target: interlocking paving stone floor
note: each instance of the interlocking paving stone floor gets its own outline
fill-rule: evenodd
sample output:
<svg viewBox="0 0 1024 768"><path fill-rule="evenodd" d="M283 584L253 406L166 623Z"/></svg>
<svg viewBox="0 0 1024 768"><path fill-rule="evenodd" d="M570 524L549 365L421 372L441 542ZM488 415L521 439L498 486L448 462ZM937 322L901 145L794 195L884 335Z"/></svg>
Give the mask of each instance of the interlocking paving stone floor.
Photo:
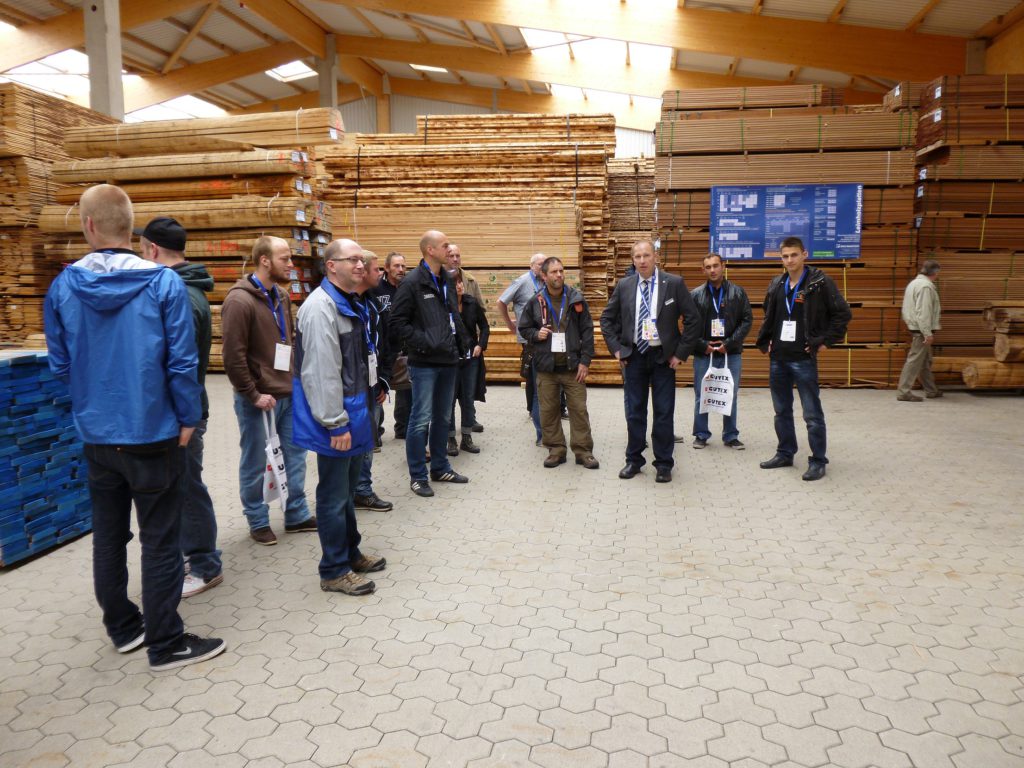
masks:
<svg viewBox="0 0 1024 768"><path fill-rule="evenodd" d="M392 439L390 406L383 451L374 461L375 489L397 506L391 513L359 512L364 548L388 557L373 596L358 598L320 592L316 535L283 535L280 509L271 511L281 544L267 548L250 543L237 495L237 432L226 378L212 375L206 475L217 508L225 583L181 603L188 630L225 637L229 650L214 660L167 673L150 674L144 653L117 655L105 636L92 592L89 536L0 574L0 766L356 766L499 766L703 768L914 766L921 768L1024 767L1024 535L1020 474L1024 468L1024 399L962 392L919 404L898 403L891 391L824 391L831 464L823 482L803 483L804 452L793 469L762 471L756 465L773 454L772 412L767 390L743 390L739 416L746 452L726 450L717 434L702 452L691 448L692 389L678 389L675 430L689 438L676 448L675 482L657 486L650 467L631 481L618 480L625 442L621 389L591 389L589 399L600 471L574 465L543 469L520 388L493 386L479 409L481 454L453 459L469 485L436 484L437 497L421 500L409 491L402 442ZM137 542L131 544L132 595L139 595ZM306 489L312 505L317 469L311 458Z"/></svg>

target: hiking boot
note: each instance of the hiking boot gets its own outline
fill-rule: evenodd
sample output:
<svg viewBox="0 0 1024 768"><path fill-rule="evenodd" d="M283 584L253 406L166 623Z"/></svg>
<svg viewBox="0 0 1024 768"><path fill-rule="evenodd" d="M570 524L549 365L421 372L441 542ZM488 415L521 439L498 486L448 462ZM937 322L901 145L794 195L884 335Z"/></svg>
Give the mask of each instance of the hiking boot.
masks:
<svg viewBox="0 0 1024 768"><path fill-rule="evenodd" d="M576 464L584 466L586 469L595 470L599 468L599 461L592 455L576 456Z"/></svg>
<svg viewBox="0 0 1024 768"><path fill-rule="evenodd" d="M259 528L250 531L250 538L258 544L265 546L270 546L278 544L277 538L272 529L268 526Z"/></svg>
<svg viewBox="0 0 1024 768"><path fill-rule="evenodd" d="M317 532L317 519L315 515L313 515L301 522L293 525L285 525L285 533Z"/></svg>
<svg viewBox="0 0 1024 768"><path fill-rule="evenodd" d="M447 455L450 457L459 456L459 447L455 437L451 434L448 438L447 447Z"/></svg>
<svg viewBox="0 0 1024 768"><path fill-rule="evenodd" d="M462 450L472 454L476 454L480 453L480 448L476 446L471 435L472 434L463 434L459 448Z"/></svg>
<svg viewBox="0 0 1024 768"><path fill-rule="evenodd" d="M565 463L566 463L566 457L558 454L550 454L543 462L543 466L546 468L553 468Z"/></svg>
<svg viewBox="0 0 1024 768"><path fill-rule="evenodd" d="M375 555L369 556L362 554L357 560L351 563L352 570L357 573L365 573L378 572L384 570L386 566L386 560L384 557Z"/></svg>
<svg viewBox="0 0 1024 768"><path fill-rule="evenodd" d="M331 592L340 592L348 595L357 596L361 596L370 594L375 591L375 583L362 577L358 573L350 572L342 576L327 580L321 579L320 586L322 591Z"/></svg>
<svg viewBox="0 0 1024 768"><path fill-rule="evenodd" d="M182 598L187 598L198 594L214 587L223 582L223 574L218 574L207 580L190 573L185 575L183 582L182 593Z"/></svg>
<svg viewBox="0 0 1024 768"><path fill-rule="evenodd" d="M473 433L482 433L484 430L484 426L478 422L475 422L471 427Z"/></svg>
<svg viewBox="0 0 1024 768"><path fill-rule="evenodd" d="M366 496L358 495L354 495L355 510L363 510L387 512L393 509L393 504L382 499L374 493Z"/></svg>
<svg viewBox="0 0 1024 768"><path fill-rule="evenodd" d="M182 643L178 650L165 653L155 659L150 659L150 670L155 671L163 671L177 668L200 662L211 658L223 652L226 646L223 640L218 638L202 638L190 633L184 633Z"/></svg>

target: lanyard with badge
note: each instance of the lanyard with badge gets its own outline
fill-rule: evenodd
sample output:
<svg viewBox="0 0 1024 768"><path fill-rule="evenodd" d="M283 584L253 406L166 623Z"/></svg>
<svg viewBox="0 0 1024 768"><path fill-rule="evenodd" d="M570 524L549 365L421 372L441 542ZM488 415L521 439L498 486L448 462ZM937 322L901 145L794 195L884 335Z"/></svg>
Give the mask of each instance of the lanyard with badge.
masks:
<svg viewBox="0 0 1024 768"><path fill-rule="evenodd" d="M791 285L791 278L787 279L787 284L792 286L786 288L785 297L788 319L783 321L780 337L780 341L788 342L792 342L796 341L796 331L797 321L792 319L793 314L796 304L796 298L802 284L806 276L806 268L795 285Z"/></svg>
<svg viewBox="0 0 1024 768"><path fill-rule="evenodd" d="M721 316L722 312L722 305L724 297L724 281L718 290L718 295L716 300L715 292L710 282L707 285L716 317L711 319L711 338L724 338L726 334L725 329L724 320Z"/></svg>
<svg viewBox="0 0 1024 768"><path fill-rule="evenodd" d="M285 312L283 303L278 295L278 290L276 286L272 286L273 296L255 275L250 275L249 279L263 294L274 317L280 334L280 340L275 347L274 370L289 371L291 367L291 356L292 348L287 343ZM277 298L276 307L273 298Z"/></svg>
<svg viewBox="0 0 1024 768"><path fill-rule="evenodd" d="M454 316L449 307L447 297L447 282L442 275L440 281L425 262L423 262L422 267L430 276L438 293L440 294L443 300L445 308L448 313L450 328L452 335L456 335L456 327L454 321Z"/></svg>
<svg viewBox="0 0 1024 768"><path fill-rule="evenodd" d="M557 314L546 287L544 288L542 294L553 319L553 328L551 336L551 353L564 353L567 351L566 342L566 334L560 331L560 324L565 312L567 299L565 290L563 289L562 296L562 300L560 309Z"/></svg>
<svg viewBox="0 0 1024 768"><path fill-rule="evenodd" d="M641 335L644 340L650 342L660 340L656 324L656 316L654 312L654 307L657 303L656 296L658 271L655 268L651 278L647 281L650 289L649 297L645 297L642 289L640 292L640 301L646 314L641 326Z"/></svg>

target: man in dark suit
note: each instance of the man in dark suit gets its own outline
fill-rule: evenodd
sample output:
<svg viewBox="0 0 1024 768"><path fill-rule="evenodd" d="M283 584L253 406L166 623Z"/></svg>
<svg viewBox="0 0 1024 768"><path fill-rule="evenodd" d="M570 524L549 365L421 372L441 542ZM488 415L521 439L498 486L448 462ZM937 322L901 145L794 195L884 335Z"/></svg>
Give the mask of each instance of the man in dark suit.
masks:
<svg viewBox="0 0 1024 768"><path fill-rule="evenodd" d="M672 477L674 438L675 370L690 354L698 340L701 331L699 314L683 279L658 269L653 244L650 240L641 240L633 245L632 256L636 273L620 280L601 316L600 325L609 350L619 362L623 373L628 437L625 466L619 473L620 478L629 479L638 474L645 461L643 454L647 429L648 391L653 401L654 419L651 436L657 482L670 482Z"/></svg>

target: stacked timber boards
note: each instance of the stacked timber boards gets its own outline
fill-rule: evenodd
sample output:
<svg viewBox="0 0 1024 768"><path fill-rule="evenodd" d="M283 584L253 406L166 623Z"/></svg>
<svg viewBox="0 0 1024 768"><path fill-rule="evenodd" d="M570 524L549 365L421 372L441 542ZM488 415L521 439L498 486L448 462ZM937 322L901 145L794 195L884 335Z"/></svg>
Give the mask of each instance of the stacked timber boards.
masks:
<svg viewBox="0 0 1024 768"><path fill-rule="evenodd" d="M833 278L855 309L845 343L819 357L821 382L833 385L891 385L899 376L907 336L898 319L903 288L914 274L916 253L913 196L916 114L909 111L886 111L877 106L840 106L838 93L822 86L778 86L765 89L755 88L666 93L656 139L657 167L655 180L661 264L683 276L690 287L703 283L701 263L708 250L710 223L710 188L723 185L743 185L863 183L864 202L860 260L815 263ZM777 259L758 262L729 262L727 276L746 289L755 307L754 328L748 347L761 321L761 303L770 280L780 271ZM744 367L745 383L767 384L767 358L749 354Z"/></svg>
<svg viewBox="0 0 1024 768"><path fill-rule="evenodd" d="M426 229L439 229L460 246L464 265L482 284L489 321L495 326L488 355L488 377L493 380L518 380L519 346L498 321L493 302L510 281L526 270L532 253L563 256L569 282L580 281L588 301L599 311L607 299L609 259L608 159L615 147L614 119L609 115L517 115L430 115L418 117L417 134L356 135L354 146L317 148L317 158L327 173L326 198L335 212L336 236L351 237L382 256L393 250L402 252L411 267L419 261L418 239Z"/></svg>
<svg viewBox="0 0 1024 768"><path fill-rule="evenodd" d="M939 78L927 84L922 93L915 200L921 259L936 259L942 267L937 283L943 307L942 330L936 337L936 353L943 358L978 358L985 371L1007 362L991 359L994 326L982 316L991 302L1024 302L1024 165L1024 135L1014 129L1024 112L1024 75L969 75ZM1011 378L970 374L957 368L953 373L971 387L1010 386Z"/></svg>
<svg viewBox="0 0 1024 768"><path fill-rule="evenodd" d="M0 308L0 342L19 343L28 336L42 331L42 302L46 291L57 271L57 266L47 260L43 251L43 240L37 228L37 216L44 205L53 202L57 184L52 180L51 171L54 162L69 159L62 145L66 129L78 126L104 125L114 122L111 118L54 97L9 83L0 85Z"/></svg>
<svg viewBox="0 0 1024 768"><path fill-rule="evenodd" d="M320 282L314 259L330 240L330 208L316 195L315 165L306 148L341 138L341 118L335 110L317 109L257 116L187 121L166 121L69 132L68 145L89 158L57 164L53 172L60 204L45 207L40 214L40 228L52 234L45 248L54 264L73 261L88 250L80 231L77 201L85 187L98 182L118 183L132 198L136 226L142 227L155 216L173 216L189 233L185 257L205 264L214 280L214 290L208 295L214 312L214 343L211 352L211 370L221 369L219 307L231 286L246 271L245 264L257 239L265 234L280 237L290 244L294 267L288 289L294 302L299 302ZM118 157L97 156L115 150ZM203 151L180 152L195 147Z"/></svg>

